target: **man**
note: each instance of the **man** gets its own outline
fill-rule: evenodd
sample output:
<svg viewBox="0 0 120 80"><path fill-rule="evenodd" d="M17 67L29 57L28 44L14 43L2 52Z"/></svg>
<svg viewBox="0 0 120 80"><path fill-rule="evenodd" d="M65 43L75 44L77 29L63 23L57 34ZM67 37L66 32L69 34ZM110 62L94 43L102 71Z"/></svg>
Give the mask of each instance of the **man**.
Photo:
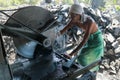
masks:
<svg viewBox="0 0 120 80"><path fill-rule="evenodd" d="M103 39L102 34L97 25L92 18L84 14L83 8L78 4L73 4L71 7L70 11L69 12L71 19L68 23L63 30L60 31L60 34L63 34L65 31L74 26L77 26L82 29L85 33L82 41L77 48L72 51L69 55L65 54L69 57L73 56L73 55L75 56L76 54L80 54L77 60L82 66L84 66L88 65L93 62L97 60L101 59L101 58L103 55L103 49L104 51L103 43ZM98 67L96 67L91 70L92 71L97 71L98 69ZM82 49L80 52L81 47Z"/></svg>

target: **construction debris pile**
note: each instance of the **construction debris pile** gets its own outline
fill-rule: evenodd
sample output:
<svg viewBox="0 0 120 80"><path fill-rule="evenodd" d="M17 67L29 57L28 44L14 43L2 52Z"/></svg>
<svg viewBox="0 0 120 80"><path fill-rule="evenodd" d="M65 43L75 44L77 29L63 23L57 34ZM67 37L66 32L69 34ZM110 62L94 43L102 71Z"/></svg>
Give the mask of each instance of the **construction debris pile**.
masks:
<svg viewBox="0 0 120 80"><path fill-rule="evenodd" d="M120 78L119 74L120 76L120 24L118 20L117 19L113 19L112 24L107 27L105 33L103 34L105 43L105 52L104 61L103 59L101 66L100 64L101 71L100 69L100 73L98 73L98 80L104 79L105 80L119 80Z"/></svg>

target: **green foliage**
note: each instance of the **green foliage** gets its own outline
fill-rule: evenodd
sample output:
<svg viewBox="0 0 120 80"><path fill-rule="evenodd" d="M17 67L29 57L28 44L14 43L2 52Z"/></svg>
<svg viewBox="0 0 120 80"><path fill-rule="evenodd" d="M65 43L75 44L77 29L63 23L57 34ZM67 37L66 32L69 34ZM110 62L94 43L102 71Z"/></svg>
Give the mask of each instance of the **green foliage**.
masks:
<svg viewBox="0 0 120 80"><path fill-rule="evenodd" d="M0 0L0 7L7 7L9 5L9 1L7 0L6 1Z"/></svg>
<svg viewBox="0 0 120 80"><path fill-rule="evenodd" d="M113 0L113 4L117 4L117 0Z"/></svg>
<svg viewBox="0 0 120 80"><path fill-rule="evenodd" d="M104 0L106 3L106 5L115 5L120 1L118 0Z"/></svg>
<svg viewBox="0 0 120 80"><path fill-rule="evenodd" d="M85 4L90 4L90 1L92 0L77 0L80 2L87 3Z"/></svg>
<svg viewBox="0 0 120 80"><path fill-rule="evenodd" d="M73 4L73 0L63 0L63 4Z"/></svg>
<svg viewBox="0 0 120 80"><path fill-rule="evenodd" d="M29 4L33 5L38 3L40 1L38 0L27 0L28 4Z"/></svg>
<svg viewBox="0 0 120 80"><path fill-rule="evenodd" d="M115 5L116 10L119 11L120 11L120 5Z"/></svg>
<svg viewBox="0 0 120 80"><path fill-rule="evenodd" d="M63 2L62 0L63 4L73 4L73 0L63 0ZM81 3L91 4L90 3L91 0L77 0Z"/></svg>
<svg viewBox="0 0 120 80"><path fill-rule="evenodd" d="M10 4L13 5L19 5L23 3L23 0L10 0Z"/></svg>
<svg viewBox="0 0 120 80"><path fill-rule="evenodd" d="M100 7L100 9L99 7L100 11L105 11L107 9L104 7Z"/></svg>
<svg viewBox="0 0 120 80"><path fill-rule="evenodd" d="M5 7L18 5L25 4L35 5L36 4L40 1L42 0L3 0L5 1L1 0L0 1L0 7Z"/></svg>

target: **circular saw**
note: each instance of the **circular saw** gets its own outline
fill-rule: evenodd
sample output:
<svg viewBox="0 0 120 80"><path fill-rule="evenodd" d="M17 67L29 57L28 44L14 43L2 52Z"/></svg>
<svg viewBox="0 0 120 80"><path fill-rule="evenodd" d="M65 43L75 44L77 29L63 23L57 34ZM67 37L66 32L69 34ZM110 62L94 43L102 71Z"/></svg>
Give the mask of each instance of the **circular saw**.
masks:
<svg viewBox="0 0 120 80"><path fill-rule="evenodd" d="M28 6L30 7L26 7L18 9L15 13L12 14L10 18L6 21L5 25L13 28L18 28L28 31L32 31L26 27L24 26L27 26L32 29L36 31L37 32L42 33L44 30L49 29L48 27L50 23L52 23L54 21L54 17L51 12L46 9L40 7L34 6ZM13 37L13 40L18 54L24 57L28 58L32 58L34 57L34 53L37 45L38 45L35 41L27 39L23 37L19 36L15 37ZM44 43L46 46L49 42L50 41L45 41ZM43 40L41 36L39 40L40 41L42 41ZM22 23L25 25L20 24ZM39 36L38 37L39 39Z"/></svg>

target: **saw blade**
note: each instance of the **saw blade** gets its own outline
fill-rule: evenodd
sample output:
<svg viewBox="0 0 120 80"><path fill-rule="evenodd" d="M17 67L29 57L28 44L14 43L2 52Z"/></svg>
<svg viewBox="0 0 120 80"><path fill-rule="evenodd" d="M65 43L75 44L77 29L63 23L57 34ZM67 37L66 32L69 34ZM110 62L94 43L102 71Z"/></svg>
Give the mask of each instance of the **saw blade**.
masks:
<svg viewBox="0 0 120 80"><path fill-rule="evenodd" d="M15 12L11 17L12 17L24 24L29 27L33 29L42 32L39 30L47 28L45 27L46 23L51 22L49 21L53 19L53 14L52 16L51 12L46 9L36 6L28 6L30 7L26 7L18 9L19 10ZM28 58L33 58L35 50L37 43L33 41L28 40L22 37L14 37L13 39L15 46L17 50L17 53L22 56ZM21 28L26 29L26 27L25 27L11 18L10 18L6 21L5 25L12 27Z"/></svg>

